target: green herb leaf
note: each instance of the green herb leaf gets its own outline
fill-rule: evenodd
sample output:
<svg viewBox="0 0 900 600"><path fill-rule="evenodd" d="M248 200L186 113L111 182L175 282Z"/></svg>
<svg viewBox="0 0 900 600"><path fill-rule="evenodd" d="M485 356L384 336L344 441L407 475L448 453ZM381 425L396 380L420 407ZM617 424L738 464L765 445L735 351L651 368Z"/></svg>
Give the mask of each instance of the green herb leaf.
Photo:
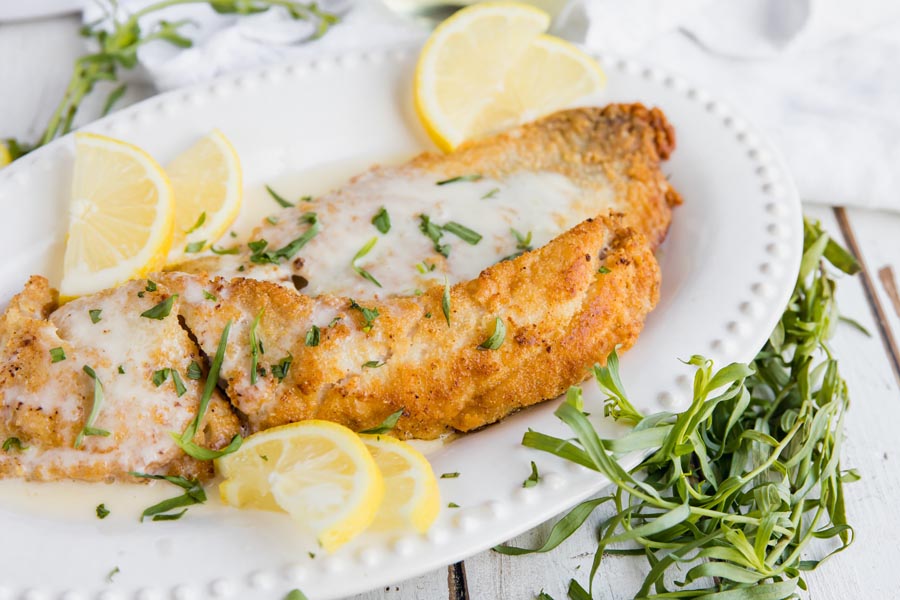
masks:
<svg viewBox="0 0 900 600"><path fill-rule="evenodd" d="M378 280L365 269L356 265L357 261L369 253L379 239L377 237L373 237L357 252L352 260L351 265L352 267L359 275L373 283L378 287L382 287Z"/></svg>
<svg viewBox="0 0 900 600"><path fill-rule="evenodd" d="M154 371L151 380L156 387L160 387L168 378L170 370L169 368L166 368Z"/></svg>
<svg viewBox="0 0 900 600"><path fill-rule="evenodd" d="M382 366L387 363L385 363L377 360L371 360L364 363L363 363L362 367L365 368L378 368Z"/></svg>
<svg viewBox="0 0 900 600"><path fill-rule="evenodd" d="M454 502L451 502L447 504L448 508L458 508L461 506Z"/></svg>
<svg viewBox="0 0 900 600"><path fill-rule="evenodd" d="M450 479L457 478L461 475L460 474L459 472L451 472L447 473L443 473L440 477L442 479Z"/></svg>
<svg viewBox="0 0 900 600"><path fill-rule="evenodd" d="M2 447L3 452L10 452L14 449L19 452L21 452L29 448L29 446L24 446L18 437L9 437L3 442Z"/></svg>
<svg viewBox="0 0 900 600"><path fill-rule="evenodd" d="M276 225L279 221L278 217L274 215L270 215L265 218L265 219L268 223L272 225Z"/></svg>
<svg viewBox="0 0 900 600"><path fill-rule="evenodd" d="M101 503L96 508L96 515L98 519L104 519L111 513L105 506L105 504Z"/></svg>
<svg viewBox="0 0 900 600"><path fill-rule="evenodd" d="M243 440L242 436L238 434L234 436L228 445L220 450L214 450L203 447L192 441L188 441L182 440L182 436L174 432L170 432L170 435L179 447L188 455L198 460L205 461L213 460L227 455L236 451L241 447Z"/></svg>
<svg viewBox="0 0 900 600"><path fill-rule="evenodd" d="M265 185L265 188L269 194L281 207L285 208L289 208L294 206L294 204L287 200L272 189L269 185Z"/></svg>
<svg viewBox="0 0 900 600"><path fill-rule="evenodd" d="M106 576L106 580L108 583L112 583L113 581L114 576L120 573L120 569L116 565Z"/></svg>
<svg viewBox="0 0 900 600"><path fill-rule="evenodd" d="M401 409L391 414L379 425L373 428L361 431L358 433L369 434L373 434L378 435L387 433L394 429L401 416L403 415L404 409Z"/></svg>
<svg viewBox="0 0 900 600"><path fill-rule="evenodd" d="M98 323L101 319L101 315L102 311L101 309L92 309L88 311L91 322L94 324Z"/></svg>
<svg viewBox="0 0 900 600"><path fill-rule="evenodd" d="M194 380L198 380L202 378L202 371L198 363L192 360L187 370L187 375L188 379Z"/></svg>
<svg viewBox="0 0 900 600"><path fill-rule="evenodd" d="M533 249L531 245L532 239L532 233L530 230L526 235L520 234L522 233L512 227L510 230L517 242L516 249L523 251L530 251Z"/></svg>
<svg viewBox="0 0 900 600"><path fill-rule="evenodd" d="M253 385L257 383L258 375L258 362L261 351L261 343L257 331L264 309L260 309L256 316L252 322L249 330L250 350L251 363L250 366L250 384Z"/></svg>
<svg viewBox="0 0 900 600"><path fill-rule="evenodd" d="M198 241L187 243L184 249L184 253L197 253L203 250L203 248L206 244L206 240L200 240Z"/></svg>
<svg viewBox="0 0 900 600"><path fill-rule="evenodd" d="M180 437L180 442L186 443L191 441L200 427L200 423L205 415L212 396L216 388L221 367L224 357L231 326L231 319L226 324L220 337L216 352L209 371L199 405L197 414L192 421L187 427Z"/></svg>
<svg viewBox="0 0 900 600"><path fill-rule="evenodd" d="M61 347L57 347L49 350L50 355L51 359L51 363L55 363L60 362L66 359L66 355L64 349Z"/></svg>
<svg viewBox="0 0 900 600"><path fill-rule="evenodd" d="M303 594L301 590L297 589L293 589L285 596L283 600L308 600L307 596ZM315 554L311 553L310 552L311 558L315 558Z"/></svg>
<svg viewBox="0 0 900 600"><path fill-rule="evenodd" d="M523 487L528 488L536 486L540 479L539 475L538 470L534 461L530 461L531 469L531 473L529 477L523 482Z"/></svg>
<svg viewBox="0 0 900 600"><path fill-rule="evenodd" d="M214 254L219 255L234 255L238 254L240 250L237 246L229 248L217 248L214 244L209 248Z"/></svg>
<svg viewBox="0 0 900 600"><path fill-rule="evenodd" d="M208 291L207 290L203 290L203 295L205 299L212 301L217 301L217 297Z"/></svg>
<svg viewBox="0 0 900 600"><path fill-rule="evenodd" d="M269 243L264 239L248 242L248 246L252 252L250 261L259 264L277 264L282 260L290 259L321 231L321 225L315 212L308 212L301 216L300 221L309 225L306 231L300 236L281 248L274 251L265 251Z"/></svg>
<svg viewBox="0 0 900 600"><path fill-rule="evenodd" d="M493 333L483 342L479 346L480 349L491 350L496 350L502 345L505 339L506 331L506 327L502 318L496 316L495 320Z"/></svg>
<svg viewBox="0 0 900 600"><path fill-rule="evenodd" d="M185 232L186 236L192 233L201 227L205 223L207 215L205 211L200 213L200 214L197 220L194 225Z"/></svg>
<svg viewBox="0 0 900 600"><path fill-rule="evenodd" d="M420 231L433 242L435 251L444 256L445 258L449 256L450 249L448 245L440 245L439 240L443 237L443 232L442 228L433 223L427 215L421 213L420 218Z"/></svg>
<svg viewBox="0 0 900 600"><path fill-rule="evenodd" d="M287 375L291 366L293 359L292 355L289 354L288 356L283 358L271 366L272 375L277 379L279 383L283 381Z"/></svg>
<svg viewBox="0 0 900 600"><path fill-rule="evenodd" d="M305 339L305 345L311 347L319 346L321 334L320 329L316 325L312 325L306 334Z"/></svg>
<svg viewBox="0 0 900 600"><path fill-rule="evenodd" d="M195 505L205 503L207 499L204 489L198 480L175 476L154 475L135 472L128 473L135 477L166 481L185 490L184 494L160 502L149 507L143 511L140 519L141 523L145 518L152 517L154 521L177 520L184 514L184 510L177 513L171 513L170 511Z"/></svg>
<svg viewBox="0 0 900 600"><path fill-rule="evenodd" d="M153 292L157 291L158 287L158 285L153 281L148 279L145 287L145 291L149 292Z"/></svg>
<svg viewBox="0 0 900 600"><path fill-rule="evenodd" d="M500 188L496 187L490 190L480 198L483 200L490 199L496 197L496 195L500 193Z"/></svg>
<svg viewBox="0 0 900 600"><path fill-rule="evenodd" d="M456 236L471 245L476 245L481 241L482 236L476 232L454 221L451 221L442 226L443 230Z"/></svg>
<svg viewBox="0 0 900 600"><path fill-rule="evenodd" d="M458 182L471 182L480 180L483 176L479 174L468 174L451 178L437 182L436 185L440 186Z"/></svg>
<svg viewBox="0 0 900 600"><path fill-rule="evenodd" d="M442 311L445 317L448 327L451 325L451 300L450 287L448 282L445 278L445 283L444 290L442 296Z"/></svg>
<svg viewBox="0 0 900 600"><path fill-rule="evenodd" d="M173 369L170 369L177 396L180 397L184 395L187 391L186 387L177 370Z"/></svg>
<svg viewBox="0 0 900 600"><path fill-rule="evenodd" d="M110 432L95 427L94 425L98 417L104 401L103 387L94 370L89 365L84 365L83 370L93 381L93 401L91 410L81 431L77 436L74 445L76 449L81 448L84 436L109 436Z"/></svg>
<svg viewBox="0 0 900 600"><path fill-rule="evenodd" d="M387 234L391 227L391 222L390 217L386 209L382 206L371 221L378 231L383 234Z"/></svg>
<svg viewBox="0 0 900 600"><path fill-rule="evenodd" d="M611 270L605 266L601 266L598 270L598 273L601 274L607 274L611 272Z"/></svg>
<svg viewBox="0 0 900 600"><path fill-rule="evenodd" d="M141 316L146 318L160 320L166 318L171 312L174 301L178 294L173 294L163 301L162 301L151 308L141 313Z"/></svg>
<svg viewBox="0 0 900 600"><path fill-rule="evenodd" d="M370 309L360 305L354 300L350 298L350 308L358 311L362 314L364 321L363 331L367 333L372 329L375 319L379 316L379 312L377 308Z"/></svg>
<svg viewBox="0 0 900 600"><path fill-rule="evenodd" d="M117 370L119 374L125 374L125 370L124 365L119 365Z"/></svg>

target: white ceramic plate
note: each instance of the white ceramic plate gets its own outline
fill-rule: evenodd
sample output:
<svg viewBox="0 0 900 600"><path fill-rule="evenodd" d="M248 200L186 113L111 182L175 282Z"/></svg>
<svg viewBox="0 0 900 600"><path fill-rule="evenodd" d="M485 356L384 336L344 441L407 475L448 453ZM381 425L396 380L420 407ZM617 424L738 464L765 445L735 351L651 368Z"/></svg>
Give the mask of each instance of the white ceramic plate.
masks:
<svg viewBox="0 0 900 600"><path fill-rule="evenodd" d="M594 473L519 445L526 428L566 436L553 414L555 400L429 452L436 473L460 471L460 478L440 480L443 501L459 503L459 509L445 509L428 535L364 536L332 556L309 557L315 544L282 515L226 509L212 501L175 523L138 523L136 503L149 492L98 485L71 493L64 510L36 508L68 487L6 484L0 488L0 598L277 598L295 586L315 600L334 598L399 581L472 555L538 524L604 487L605 481ZM722 363L749 360L767 337L789 296L803 244L799 199L784 166L770 147L728 108L679 78L627 62L603 60L610 79L605 101L638 101L663 108L677 130L678 148L664 168L686 201L676 212L668 240L659 252L663 274L662 297L636 346L622 360L623 377L634 403L644 411L677 410L687 401L691 371L677 360L700 352ZM430 147L412 109L410 85L417 48L403 48L362 55L345 55L245 74L155 97L91 125L88 129L139 144L164 162L214 127L220 127L235 144L244 163L249 202L275 207L261 192L263 182L281 181L299 193L304 177L285 179L284 174L347 161L361 166L373 157L388 161ZM43 273L58 281L64 239L73 143L65 138L0 171L0 256L0 300L7 301L32 273ZM536 461L543 476L539 486L523 489L530 459ZM114 514L102 522L93 517L95 501L105 499ZM113 567L120 568L111 585L104 580ZM615 429L608 423L597 423L607 433ZM151 493L175 495L160 487ZM588 404L599 402L588 390Z"/></svg>

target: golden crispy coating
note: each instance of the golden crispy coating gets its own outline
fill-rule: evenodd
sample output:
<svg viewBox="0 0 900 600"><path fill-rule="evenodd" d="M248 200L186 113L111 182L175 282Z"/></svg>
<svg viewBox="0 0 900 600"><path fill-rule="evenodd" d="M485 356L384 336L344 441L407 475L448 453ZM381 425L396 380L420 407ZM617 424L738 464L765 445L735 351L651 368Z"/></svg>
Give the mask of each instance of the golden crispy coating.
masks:
<svg viewBox="0 0 900 600"><path fill-rule="evenodd" d="M317 418L335 421L357 430L373 427L399 408L405 411L395 431L402 436L429 439L453 430L468 431L496 421L515 410L559 395L569 386L582 380L593 363L600 361L618 344L630 348L658 297L659 269L646 238L610 218L587 220L540 249L489 267L477 279L453 285L449 295L449 325L442 309L443 286L433 286L418 297L359 302L356 309L350 299L327 296L310 298L271 283L245 279L203 281L192 275L165 275L165 283L188 298L202 297L199 285L216 297L216 301L185 302L179 310L206 355L212 355L227 321L233 322L222 373L227 394L254 431L302 419ZM261 315L255 332L265 351L259 358L256 384L251 383L251 325ZM505 342L495 351L479 347L491 335L497 317L505 322ZM319 345L306 345L306 335L314 325L319 328ZM284 380L274 376L286 356L292 360ZM362 308L379 314L366 316Z"/></svg>
<svg viewBox="0 0 900 600"><path fill-rule="evenodd" d="M0 442L16 437L26 449L20 452L15 446L0 454L0 477L16 476L36 480L70 478L91 481L129 480L128 471L207 477L212 475L212 464L198 462L183 454L168 433L182 431L197 412L203 382L187 378L190 361L204 362L177 319L178 299L174 300L172 313L164 319L149 319L139 315L171 295L161 284L156 291L145 291L146 281L136 281L69 303L57 310L57 296L43 277L33 276L20 294L13 298L0 323ZM239 423L226 402L217 394L195 440L202 445L222 447L239 431ZM80 448L73 447L95 400L93 379L82 369L86 365L94 370L103 387L103 403L94 427L109 432L109 436L86 435ZM160 387L151 382L155 371L168 368L177 369L187 390L179 398L171 375Z"/></svg>

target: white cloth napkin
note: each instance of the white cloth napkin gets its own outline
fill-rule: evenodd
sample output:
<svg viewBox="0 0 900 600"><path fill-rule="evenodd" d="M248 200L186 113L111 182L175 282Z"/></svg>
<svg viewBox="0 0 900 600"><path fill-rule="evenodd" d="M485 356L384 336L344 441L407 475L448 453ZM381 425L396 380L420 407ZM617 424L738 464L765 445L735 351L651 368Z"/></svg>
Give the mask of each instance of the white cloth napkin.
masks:
<svg viewBox="0 0 900 600"><path fill-rule="evenodd" d="M804 200L829 204L843 204L900 211L900 0L571 0L554 24L554 32L596 51L620 57L630 57L677 72L726 101L762 129L786 157ZM378 0L326 0L323 7L343 14L342 21L320 40L310 41L312 26L275 10L248 17L221 16L203 5L178 6L158 15L170 21L187 17L197 24L188 33L196 45L184 50L160 43L146 45L138 55L144 71L159 89L170 89L237 70L347 49L364 49L387 43L423 39L428 31L420 24L392 13ZM120 10L133 10L149 0L119 0ZM86 9L85 21L98 17L96 10Z"/></svg>

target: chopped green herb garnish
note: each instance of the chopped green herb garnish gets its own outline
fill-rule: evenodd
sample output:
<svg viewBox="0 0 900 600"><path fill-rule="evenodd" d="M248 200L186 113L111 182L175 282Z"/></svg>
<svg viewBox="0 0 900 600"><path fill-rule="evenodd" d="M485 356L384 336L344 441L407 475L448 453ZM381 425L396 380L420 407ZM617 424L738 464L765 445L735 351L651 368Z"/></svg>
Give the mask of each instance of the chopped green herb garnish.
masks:
<svg viewBox="0 0 900 600"><path fill-rule="evenodd" d="M265 185L265 189L267 190L269 194L281 207L286 208L292 207L295 205L284 198L272 189L269 185Z"/></svg>
<svg viewBox="0 0 900 600"><path fill-rule="evenodd" d="M384 234L388 233L391 227L391 222L390 217L386 209L382 206L373 218L371 222L380 233Z"/></svg>
<svg viewBox="0 0 900 600"><path fill-rule="evenodd" d="M489 191L481 197L482 200L487 199L493 198L494 197L500 192L500 188L496 187Z"/></svg>
<svg viewBox="0 0 900 600"><path fill-rule="evenodd" d="M363 317L364 321L363 331L367 333L372 329L375 319L379 316L379 312L377 308L370 309L360 305L354 300L350 298L350 308L360 311Z"/></svg>
<svg viewBox="0 0 900 600"><path fill-rule="evenodd" d="M285 596L283 600L308 600L307 596L299 589L293 589ZM315 554L310 551L310 557L315 559Z"/></svg>
<svg viewBox="0 0 900 600"><path fill-rule="evenodd" d="M447 472L449 473L444 473L439 477L442 479L452 479L457 478L461 475L460 474L459 472Z"/></svg>
<svg viewBox="0 0 900 600"><path fill-rule="evenodd" d="M484 177L480 174L467 174L436 182L436 185L440 186L449 184L457 182L469 182L478 181Z"/></svg>
<svg viewBox="0 0 900 600"><path fill-rule="evenodd" d="M330 322L328 326L329 328L334 327L337 323L343 319L343 317L341 316L335 316Z"/></svg>
<svg viewBox="0 0 900 600"><path fill-rule="evenodd" d="M313 202L313 200L314 200L312 195L305 195L300 198L301 203L302 202L308 202L306 203Z"/></svg>
<svg viewBox="0 0 900 600"><path fill-rule="evenodd" d="M169 368L166 368L154 371L151 380L156 387L160 387L168 378L170 370Z"/></svg>
<svg viewBox="0 0 900 600"><path fill-rule="evenodd" d="M107 574L106 579L107 583L112 583L113 581L114 576L121 572L118 566L116 566Z"/></svg>
<svg viewBox="0 0 900 600"><path fill-rule="evenodd" d="M405 410L401 408L384 419L382 423L376 427L359 432L360 433L377 435L387 433L393 430Z"/></svg>
<svg viewBox="0 0 900 600"><path fill-rule="evenodd" d="M433 272L436 268L437 265L432 263L427 263L424 261L416 264L416 268L421 274L425 274L429 272Z"/></svg>
<svg viewBox="0 0 900 600"><path fill-rule="evenodd" d="M279 221L279 217L272 215L265 217L266 221L272 225L276 225Z"/></svg>
<svg viewBox="0 0 900 600"><path fill-rule="evenodd" d="M448 326L452 325L451 324L451 308L450 301L451 303L450 287L448 282L445 278L445 283L444 290L442 296L442 311L445 317Z"/></svg>
<svg viewBox="0 0 900 600"><path fill-rule="evenodd" d="M226 448L216 451L201 447L192 441L208 408L209 403L216 388L227 345L228 338L232 323L230 319L226 324L220 337L216 352L211 364L200 401L197 414L182 434L169 433L185 453L199 460L211 460L234 452L241 446L243 439L239 434L235 436Z"/></svg>
<svg viewBox="0 0 900 600"><path fill-rule="evenodd" d="M98 323L101 319L102 309L92 309L88 311L91 322L94 324Z"/></svg>
<svg viewBox="0 0 900 600"><path fill-rule="evenodd" d="M135 472L128 472L134 477L166 481L185 490L184 494L158 503L144 510L140 519L141 523L145 518L152 517L152 521L161 521L176 520L182 517L187 509L174 513L168 512L175 509L182 508L206 502L207 497L200 481L177 476L153 475Z"/></svg>
<svg viewBox="0 0 900 600"><path fill-rule="evenodd" d="M356 262L370 252L376 243L378 239L377 237L372 237L356 254L351 263L352 268L362 277L373 283L378 287L382 287L380 283L372 274L365 269L357 265Z"/></svg>
<svg viewBox="0 0 900 600"><path fill-rule="evenodd" d="M305 345L311 347L318 346L320 342L320 329L316 325L312 325L306 334L305 339Z"/></svg>
<svg viewBox="0 0 900 600"><path fill-rule="evenodd" d="M15 448L15 450L20 452L28 449L28 446L24 446L19 438L15 437L8 437L2 445L2 450L5 452L9 452Z"/></svg>
<svg viewBox="0 0 900 600"><path fill-rule="evenodd" d="M433 242L435 251L444 256L445 258L449 256L450 246L445 244L441 245L439 242L443 235L443 232L441 228L433 223L427 215L421 213L420 218L420 231Z"/></svg>
<svg viewBox="0 0 900 600"><path fill-rule="evenodd" d="M601 266L598 271L599 274L607 274L611 272L611 270L605 266Z"/></svg>
<svg viewBox="0 0 900 600"><path fill-rule="evenodd" d="M509 229L517 241L516 249L524 251L530 251L533 249L531 245L532 239L532 232L530 231L525 235L513 228Z"/></svg>
<svg viewBox="0 0 900 600"><path fill-rule="evenodd" d="M250 344L251 365L250 372L250 380L251 386L257 382L258 374L258 361L261 350L261 343L257 331L264 309L260 309L256 316L251 324L249 332Z"/></svg>
<svg viewBox="0 0 900 600"><path fill-rule="evenodd" d="M458 504L454 502L451 502L447 504L448 508L459 508L460 506Z"/></svg>
<svg viewBox="0 0 900 600"><path fill-rule="evenodd" d="M482 236L476 232L454 221L451 221L442 226L442 229L458 237L470 245L475 245L479 243L482 238Z"/></svg>
<svg viewBox="0 0 900 600"><path fill-rule="evenodd" d="M163 301L142 313L141 316L146 318L160 320L166 318L171 312L174 301L178 294L173 294Z"/></svg>
<svg viewBox="0 0 900 600"><path fill-rule="evenodd" d="M237 269L235 269L239 272L244 272L245 270L245 265L239 265Z"/></svg>
<svg viewBox="0 0 900 600"><path fill-rule="evenodd" d="M217 297L208 291L207 290L203 290L203 294L205 299L212 301L217 301Z"/></svg>
<svg viewBox="0 0 900 600"><path fill-rule="evenodd" d="M140 291L136 293L137 297L142 298L145 296L145 291Z"/></svg>
<svg viewBox="0 0 900 600"><path fill-rule="evenodd" d="M121 374L125 374L125 370L124 365L119 365L118 368L118 373Z"/></svg>
<svg viewBox="0 0 900 600"><path fill-rule="evenodd" d="M170 369L177 396L180 397L184 395L187 390L185 385L179 373L176 369Z"/></svg>
<svg viewBox="0 0 900 600"><path fill-rule="evenodd" d="M204 224L207 216L205 211L202 211L195 223L192 227L185 231L185 234L190 234L194 232Z"/></svg>
<svg viewBox="0 0 900 600"><path fill-rule="evenodd" d="M84 436L109 436L111 432L93 427L96 421L104 401L103 387L94 370L89 365L84 365L83 370L93 381L93 401L91 410L82 429L77 436L74 445L76 449L81 447Z"/></svg>
<svg viewBox="0 0 900 600"><path fill-rule="evenodd" d="M268 462L269 459L267 455L259 455L259 456L264 462Z"/></svg>
<svg viewBox="0 0 900 600"><path fill-rule="evenodd" d="M230 231L229 234L230 237L233 238L237 238L237 233L234 231Z"/></svg>
<svg viewBox="0 0 900 600"><path fill-rule="evenodd" d="M101 503L96 508L96 514L97 518L102 519L106 518L111 512L105 507L105 504Z"/></svg>
<svg viewBox="0 0 900 600"><path fill-rule="evenodd" d="M275 264L284 259L290 259L301 249L318 234L321 229L321 225L315 212L308 212L300 217L300 222L311 225L301 236L295 239L285 246L274 251L265 251L268 244L267 240L263 239L249 242L248 246L252 252L250 261L259 264Z"/></svg>
<svg viewBox="0 0 900 600"><path fill-rule="evenodd" d="M385 362L381 362L377 360L372 360L364 363L363 363L362 367L365 368L378 368L386 364Z"/></svg>
<svg viewBox="0 0 900 600"><path fill-rule="evenodd" d="M432 314L430 311L425 313L425 318L429 318L428 319L432 318Z"/></svg>
<svg viewBox="0 0 900 600"><path fill-rule="evenodd" d="M61 347L57 347L49 350L50 355L52 363L56 363L61 361L66 360L66 355L64 349Z"/></svg>
<svg viewBox="0 0 900 600"><path fill-rule="evenodd" d="M186 372L188 379L194 380L198 380L202 378L202 371L198 363L192 360Z"/></svg>
<svg viewBox="0 0 900 600"><path fill-rule="evenodd" d="M185 246L184 251L186 253L197 253L201 251L206 243L206 239L193 242L189 243Z"/></svg>
<svg viewBox="0 0 900 600"><path fill-rule="evenodd" d="M145 290L148 292L153 292L157 291L158 287L156 283L153 281L148 279L146 285Z"/></svg>
<svg viewBox="0 0 900 600"><path fill-rule="evenodd" d="M535 462L531 460L531 473L527 479L523 483L523 487L526 488L534 487L540 481L540 477Z"/></svg>
<svg viewBox="0 0 900 600"><path fill-rule="evenodd" d="M281 383L287 375L293 360L293 356L289 354L288 356L283 358L279 361L271 366L272 375Z"/></svg>
<svg viewBox="0 0 900 600"><path fill-rule="evenodd" d="M496 316L494 326L494 330L490 337L479 345L479 349L496 350L501 346L505 340L506 328L505 324L502 318Z"/></svg>
<svg viewBox="0 0 900 600"><path fill-rule="evenodd" d="M217 248L214 244L209 248L214 254L219 255L235 255L239 253L239 247L235 246L230 248Z"/></svg>

